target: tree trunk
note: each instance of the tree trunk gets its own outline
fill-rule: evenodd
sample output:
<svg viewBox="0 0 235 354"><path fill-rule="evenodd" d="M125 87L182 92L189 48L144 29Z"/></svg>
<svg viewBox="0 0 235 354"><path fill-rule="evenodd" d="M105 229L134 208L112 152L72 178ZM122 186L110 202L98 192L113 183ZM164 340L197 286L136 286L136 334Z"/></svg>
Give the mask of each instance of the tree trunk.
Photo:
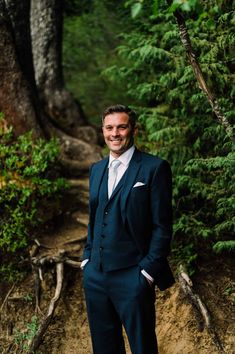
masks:
<svg viewBox="0 0 235 354"><path fill-rule="evenodd" d="M30 0L25 0L21 2L17 0L5 0L6 8L8 14L11 20L11 24L14 32L14 39L16 50L17 55L22 71L24 75L30 83L31 86L35 86L35 91L36 93L36 88L34 76L34 70L32 56L31 38L30 29L30 17L29 19L30 11Z"/></svg>
<svg viewBox="0 0 235 354"><path fill-rule="evenodd" d="M32 0L32 21L31 25L33 42L31 46L30 23L30 0L26 0L20 3L16 0L0 0L0 75L1 79L0 90L0 109L3 113L8 126L13 126L14 134L19 135L32 130L35 137L44 136L48 137L55 136L59 138L61 143L61 162L65 162L67 173L80 173L80 162L86 160L94 163L100 156L97 146L97 133L91 126L79 126L85 122L84 115L70 93L64 90L61 59L62 17L62 3L54 0ZM32 49L33 47L35 60L33 64Z"/></svg>
<svg viewBox="0 0 235 354"><path fill-rule="evenodd" d="M62 64L62 36L63 14L63 1L49 0L32 0L31 9L31 27L33 55L36 83L41 101L46 112L56 127L75 137L81 137L81 132L79 126L87 124L85 116L78 102L76 102L72 96L64 87Z"/></svg>
<svg viewBox="0 0 235 354"><path fill-rule="evenodd" d="M14 133L17 135L24 133L27 131L32 130L35 137L41 136L43 134L37 117L35 111L35 102L33 96L33 91L26 77L26 70L30 70L29 66L25 70L25 74L22 72L20 62L23 62L23 53L20 60L18 55L19 51L16 44L17 39L14 35L14 29L4 0L0 0L0 79L1 77L0 86L0 111L3 112L5 118L8 124L14 126ZM8 4L10 5L12 13L14 9L13 2L9 1ZM26 59L25 67L28 64ZM16 16L18 13L16 10L15 12Z"/></svg>

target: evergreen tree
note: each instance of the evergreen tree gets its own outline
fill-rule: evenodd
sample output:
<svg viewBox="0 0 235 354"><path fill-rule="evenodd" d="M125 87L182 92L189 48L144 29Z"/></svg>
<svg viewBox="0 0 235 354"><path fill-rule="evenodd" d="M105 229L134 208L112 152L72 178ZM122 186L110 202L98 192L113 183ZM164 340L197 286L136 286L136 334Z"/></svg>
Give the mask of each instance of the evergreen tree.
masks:
<svg viewBox="0 0 235 354"><path fill-rule="evenodd" d="M234 175L235 157L232 142L221 125L216 121L206 97L199 88L191 66L187 59L185 50L180 41L178 28L173 16L167 5L160 4L156 15L152 13L152 1L145 1L140 11L134 12L134 28L130 33L122 32L122 43L118 48L119 61L123 65L114 65L105 71L107 78L120 83L139 112L142 133L139 143L151 152L169 160L172 164L174 177L174 201L175 221L174 225L175 243L175 251L190 264L195 260L200 250L213 248L217 251L234 249L234 241L231 241L234 230ZM234 59L232 55L235 41L234 30L235 19L232 2L221 1L220 8L213 0L210 4L205 2L199 12L195 10L186 14L186 23L194 50L197 56L207 83L215 93L226 117L232 126L235 112L232 103L234 96L233 79Z"/></svg>

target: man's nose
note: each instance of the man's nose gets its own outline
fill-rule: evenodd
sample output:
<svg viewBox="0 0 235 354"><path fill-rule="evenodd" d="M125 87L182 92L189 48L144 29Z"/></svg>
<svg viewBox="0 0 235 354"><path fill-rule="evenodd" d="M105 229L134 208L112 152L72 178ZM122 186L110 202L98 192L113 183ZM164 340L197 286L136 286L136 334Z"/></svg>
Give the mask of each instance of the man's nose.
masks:
<svg viewBox="0 0 235 354"><path fill-rule="evenodd" d="M114 136L118 136L119 135L119 131L118 128L113 128L112 135Z"/></svg>

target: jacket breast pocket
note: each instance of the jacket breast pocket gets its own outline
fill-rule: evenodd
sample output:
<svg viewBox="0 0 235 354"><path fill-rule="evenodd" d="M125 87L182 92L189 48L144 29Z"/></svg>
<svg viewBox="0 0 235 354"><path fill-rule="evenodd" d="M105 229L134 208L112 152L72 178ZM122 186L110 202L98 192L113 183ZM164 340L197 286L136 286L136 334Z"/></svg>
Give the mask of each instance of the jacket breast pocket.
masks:
<svg viewBox="0 0 235 354"><path fill-rule="evenodd" d="M130 198L131 200L135 200L137 202L141 202L148 201L149 197L149 190L148 185L143 185L141 186L133 187L130 194Z"/></svg>

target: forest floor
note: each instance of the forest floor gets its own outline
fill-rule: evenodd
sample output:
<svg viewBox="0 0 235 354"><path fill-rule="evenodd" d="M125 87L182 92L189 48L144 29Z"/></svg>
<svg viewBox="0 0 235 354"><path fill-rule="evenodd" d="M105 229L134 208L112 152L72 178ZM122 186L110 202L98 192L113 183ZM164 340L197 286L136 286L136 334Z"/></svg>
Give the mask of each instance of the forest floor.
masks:
<svg viewBox="0 0 235 354"><path fill-rule="evenodd" d="M212 260L203 256L198 264L198 272L193 279L195 291L206 305L212 318L213 331L203 330L200 320L192 306L183 293L178 282L171 288L163 292L156 290L156 298L157 334L159 346L159 354L215 354L220 353L235 354L235 303L234 292L235 288L234 277L235 269L233 260L229 258L216 257ZM65 266L64 283L62 294L55 311L54 315L41 344L35 354L92 354L91 344L82 285L82 270ZM12 289L10 284L0 283L0 354L13 353L27 353L27 342L38 327L37 322L42 319L42 313L35 313L34 276L30 271L28 275L21 283L16 284ZM88 218L86 202L83 208L68 215L51 231L43 231L39 239L40 243L49 246L51 251L57 251L63 248L70 252L81 254L83 248L79 249L77 241L86 235L86 226ZM42 290L40 302L40 308L43 314L47 313L48 306L55 290L55 273L52 267L43 274ZM87 189L82 197L87 199ZM222 344L223 350L219 349L218 342ZM127 354L131 354L130 350L127 343Z"/></svg>

